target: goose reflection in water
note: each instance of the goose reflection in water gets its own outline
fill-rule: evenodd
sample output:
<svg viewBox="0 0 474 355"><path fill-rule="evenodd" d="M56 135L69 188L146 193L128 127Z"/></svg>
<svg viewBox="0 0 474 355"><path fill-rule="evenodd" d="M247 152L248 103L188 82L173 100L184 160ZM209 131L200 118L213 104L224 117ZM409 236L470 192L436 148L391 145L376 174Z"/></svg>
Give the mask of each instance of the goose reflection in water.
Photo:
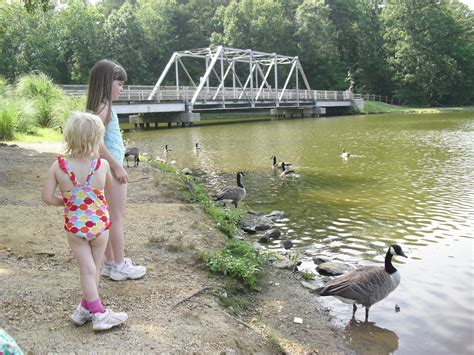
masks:
<svg viewBox="0 0 474 355"><path fill-rule="evenodd" d="M353 318L349 322L345 328L344 331L348 338L352 349L359 355L377 355L392 354L398 349L399 339L396 333L390 330L379 327L372 322L366 322L358 321Z"/></svg>

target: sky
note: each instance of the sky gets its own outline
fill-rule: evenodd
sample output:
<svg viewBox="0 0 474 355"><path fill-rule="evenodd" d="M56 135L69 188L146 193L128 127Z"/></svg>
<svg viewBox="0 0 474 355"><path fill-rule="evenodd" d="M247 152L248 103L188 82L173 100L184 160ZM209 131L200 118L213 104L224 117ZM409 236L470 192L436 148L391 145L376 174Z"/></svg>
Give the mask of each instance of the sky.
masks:
<svg viewBox="0 0 474 355"><path fill-rule="evenodd" d="M471 10L474 10L474 0L461 0L459 1L467 5L468 5Z"/></svg>

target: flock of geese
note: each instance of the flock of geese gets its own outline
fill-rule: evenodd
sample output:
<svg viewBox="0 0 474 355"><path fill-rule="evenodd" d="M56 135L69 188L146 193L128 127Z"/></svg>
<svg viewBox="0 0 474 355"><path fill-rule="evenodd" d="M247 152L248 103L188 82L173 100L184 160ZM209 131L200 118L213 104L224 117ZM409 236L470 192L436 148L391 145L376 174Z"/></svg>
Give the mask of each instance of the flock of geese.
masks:
<svg viewBox="0 0 474 355"><path fill-rule="evenodd" d="M331 280L322 287L316 289L315 293L319 296L333 296L345 303L353 304L352 318L355 318L355 314L357 310L357 304L361 305L365 307L365 321L368 321L370 307L381 300L387 297L390 293L396 289L400 282L400 274L396 268L392 265L392 258L395 256L407 257L399 245L393 244L388 249L386 253L384 266L379 267L375 266L366 266L358 268L341 276ZM224 203L224 207L228 203L232 204L237 208L239 203L245 198L246 194L245 188L242 184L241 178L246 175L240 171L236 174L237 185L225 187L216 194L212 196L214 201L220 201ZM300 176L294 170L290 168L293 164L289 162L278 162L275 155L271 157L273 169L281 169L279 176L283 178ZM350 153L343 148L340 157L347 160L350 156ZM197 142L194 148L196 152L202 149ZM165 149L165 154L172 151L166 144Z"/></svg>

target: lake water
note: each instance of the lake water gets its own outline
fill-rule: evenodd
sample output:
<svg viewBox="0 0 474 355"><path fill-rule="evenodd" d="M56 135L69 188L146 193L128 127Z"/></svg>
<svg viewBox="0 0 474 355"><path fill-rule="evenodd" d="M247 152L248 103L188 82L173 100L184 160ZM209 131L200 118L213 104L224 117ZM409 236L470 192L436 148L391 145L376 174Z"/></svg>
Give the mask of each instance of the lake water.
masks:
<svg viewBox="0 0 474 355"><path fill-rule="evenodd" d="M251 209L267 212L281 209L287 217L279 224L285 239L291 239L298 251L325 256L355 266L371 264L382 265L387 247L394 242L400 244L409 258L394 260L402 276L400 285L391 295L371 308L368 325L363 323L365 311L361 307L356 316L358 322L350 321L352 307L330 297L322 298L322 303L331 310L336 325L347 332L354 348L361 354L474 354L474 187L474 113L450 113L446 114L356 116L259 122L174 129L165 129L128 133L129 146L137 146L152 155L163 157L165 143L173 149L167 159L176 161L176 167L196 169L207 176L211 192L235 182L235 172L244 171L243 183L247 190L245 202ZM300 178L284 180L271 168L271 155L292 163ZM343 147L352 154L348 160L341 159L340 152ZM308 256L302 267L314 270L314 265ZM197 154L192 150L196 141L203 147ZM269 248L281 249L280 242L276 241ZM401 310L395 313L395 305Z"/></svg>

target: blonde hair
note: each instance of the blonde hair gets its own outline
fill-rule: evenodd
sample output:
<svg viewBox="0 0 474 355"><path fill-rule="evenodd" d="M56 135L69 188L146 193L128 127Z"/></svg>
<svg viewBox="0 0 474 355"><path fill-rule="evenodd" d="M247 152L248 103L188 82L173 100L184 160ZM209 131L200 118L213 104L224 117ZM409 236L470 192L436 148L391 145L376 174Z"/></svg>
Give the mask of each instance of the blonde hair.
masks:
<svg viewBox="0 0 474 355"><path fill-rule="evenodd" d="M84 112L75 112L66 123L64 131L64 137L66 144L66 155L77 158L95 157L99 157L100 144L103 140L105 128L100 118L95 114Z"/></svg>

